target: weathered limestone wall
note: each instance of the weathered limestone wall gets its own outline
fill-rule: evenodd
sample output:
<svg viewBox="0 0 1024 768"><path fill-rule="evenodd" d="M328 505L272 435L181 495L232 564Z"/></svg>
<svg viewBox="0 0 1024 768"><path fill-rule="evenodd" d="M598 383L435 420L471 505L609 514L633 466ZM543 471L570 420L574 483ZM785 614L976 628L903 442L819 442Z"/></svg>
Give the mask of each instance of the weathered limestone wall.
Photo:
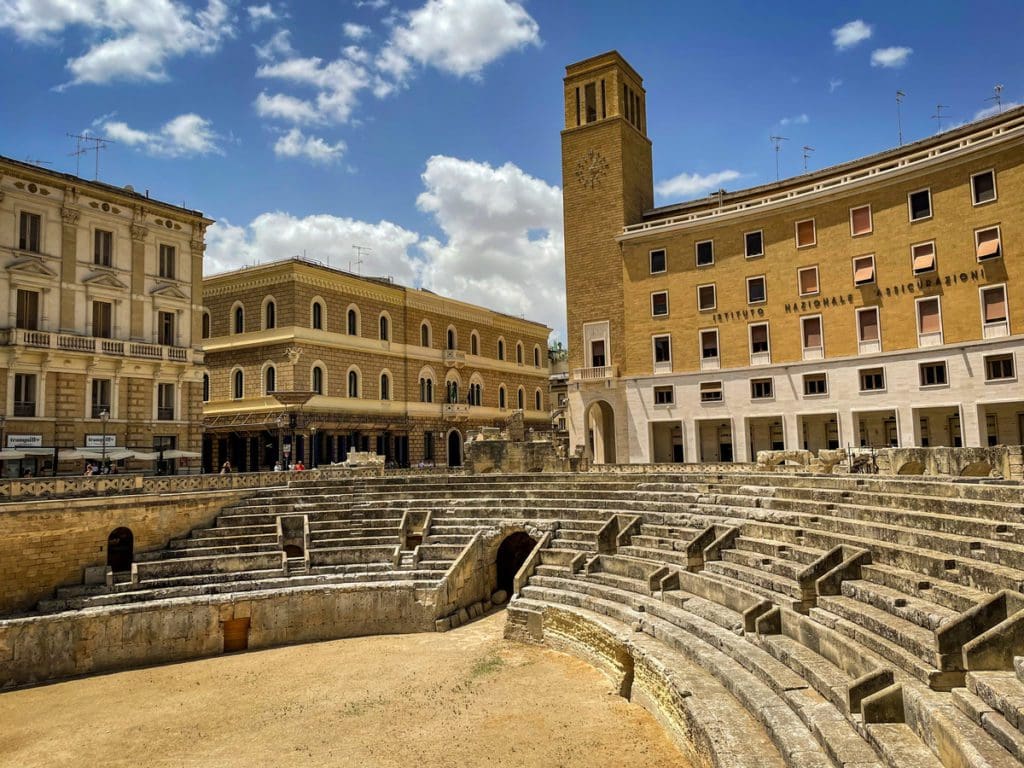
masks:
<svg viewBox="0 0 1024 768"><path fill-rule="evenodd" d="M173 538L186 535L192 528L210 524L223 507L250 494L247 490L232 490L37 501L10 502L0 505L0 615L28 609L39 600L52 594L57 586L82 582L84 567L106 565L108 535L116 528L124 526L133 531L135 552L162 548Z"/></svg>
<svg viewBox="0 0 1024 768"><path fill-rule="evenodd" d="M422 594L410 586L381 584L299 588L292 590L186 600L176 600L0 621L0 689L72 676L221 654L224 646L223 622L233 619L250 618L248 649L367 635L433 631L432 590Z"/></svg>
<svg viewBox="0 0 1024 768"><path fill-rule="evenodd" d="M876 458L879 474L914 474L986 477L992 472L1005 479L1024 480L1024 446L996 446L994 447L968 448L936 447L928 448L887 448L878 450Z"/></svg>

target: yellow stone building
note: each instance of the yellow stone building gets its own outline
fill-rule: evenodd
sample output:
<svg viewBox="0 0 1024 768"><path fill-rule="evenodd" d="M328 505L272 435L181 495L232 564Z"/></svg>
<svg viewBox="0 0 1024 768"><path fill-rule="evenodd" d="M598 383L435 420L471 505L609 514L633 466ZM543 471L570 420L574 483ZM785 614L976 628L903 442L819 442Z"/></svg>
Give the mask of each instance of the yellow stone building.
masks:
<svg viewBox="0 0 1024 768"><path fill-rule="evenodd" d="M278 460L312 465L345 460L351 451L374 451L396 465L462 465L464 439L471 428L503 425L513 412L521 409L527 428L549 431L547 339L551 330L543 325L391 282L385 278L362 277L304 259L293 258L209 277L204 281L206 352L204 462L211 469L229 461L236 470L270 469Z"/></svg>
<svg viewBox="0 0 1024 768"><path fill-rule="evenodd" d="M197 451L200 443L201 383L200 313L205 228L213 222L198 212L154 200L127 187L120 188L0 157L0 399L0 431L5 449L29 454L23 460L4 462L5 473L50 470L54 447L101 450L104 442L111 456L131 449Z"/></svg>
<svg viewBox="0 0 1024 768"><path fill-rule="evenodd" d="M752 461L758 450L874 446L980 446L1024 443L1024 390L1018 378L1024 327L1024 107L895 149L775 183L654 209L651 156L642 79L617 52L612 52L568 66L565 81L565 128L562 133L568 327L571 366L569 414L571 442L606 462Z"/></svg>

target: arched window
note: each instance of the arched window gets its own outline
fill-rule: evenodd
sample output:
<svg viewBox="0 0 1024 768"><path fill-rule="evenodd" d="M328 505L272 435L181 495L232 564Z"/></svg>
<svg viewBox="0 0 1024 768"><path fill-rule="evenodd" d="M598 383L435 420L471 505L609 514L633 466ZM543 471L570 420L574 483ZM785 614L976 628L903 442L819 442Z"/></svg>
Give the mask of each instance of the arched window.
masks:
<svg viewBox="0 0 1024 768"><path fill-rule="evenodd" d="M347 312L347 334L354 336L359 335L359 321L358 312L355 307L350 307Z"/></svg>
<svg viewBox="0 0 1024 768"><path fill-rule="evenodd" d="M241 399L244 394L244 375L243 371L239 369L233 373L233 395L235 399Z"/></svg>
<svg viewBox="0 0 1024 768"><path fill-rule="evenodd" d="M203 402L209 402L210 398L210 378L208 374L203 374L202 387L202 398Z"/></svg>
<svg viewBox="0 0 1024 768"><path fill-rule="evenodd" d="M506 389L504 385L500 385L498 395L498 404L500 409L505 409L507 401L506 398Z"/></svg>
<svg viewBox="0 0 1024 768"><path fill-rule="evenodd" d="M311 328L318 330L323 330L323 303L316 301L312 304L311 313Z"/></svg>
<svg viewBox="0 0 1024 768"><path fill-rule="evenodd" d="M420 387L420 394L421 402L428 403L433 403L433 384L432 379L425 377L421 377L419 381Z"/></svg>
<svg viewBox="0 0 1024 768"><path fill-rule="evenodd" d="M517 391L517 407L520 411L524 409L524 389L520 386Z"/></svg>
<svg viewBox="0 0 1024 768"><path fill-rule="evenodd" d="M499 338L497 344L497 359L502 361L505 360L505 344L503 339Z"/></svg>
<svg viewBox="0 0 1024 768"><path fill-rule="evenodd" d="M522 365L524 362L524 352L522 343L517 342L516 347L516 360L517 364Z"/></svg>
<svg viewBox="0 0 1024 768"><path fill-rule="evenodd" d="M266 368L264 376L265 378L265 394L269 394L276 391L276 371L275 367L271 365Z"/></svg>
<svg viewBox="0 0 1024 768"><path fill-rule="evenodd" d="M380 379L380 400L390 400L390 376L387 372L381 374Z"/></svg>
<svg viewBox="0 0 1024 768"><path fill-rule="evenodd" d="M264 311L265 329L274 329L276 326L276 302L272 299L268 301L267 300Z"/></svg>
<svg viewBox="0 0 1024 768"><path fill-rule="evenodd" d="M430 327L428 323L424 321L421 325L421 347L430 347L431 343L430 332Z"/></svg>
<svg viewBox="0 0 1024 768"><path fill-rule="evenodd" d="M311 369L311 385L312 391L319 395L324 395L324 373L322 368L318 364Z"/></svg>
<svg viewBox="0 0 1024 768"><path fill-rule="evenodd" d="M535 345L533 352L534 362L534 367L540 367L541 363L540 362L540 347Z"/></svg>
<svg viewBox="0 0 1024 768"><path fill-rule="evenodd" d="M211 318L209 312L204 311L202 315L202 331L201 329L202 338L210 338L211 330Z"/></svg>
<svg viewBox="0 0 1024 768"><path fill-rule="evenodd" d="M446 402L450 404L454 404L459 402L459 382L454 380L449 380L446 384L447 391L446 396Z"/></svg>
<svg viewBox="0 0 1024 768"><path fill-rule="evenodd" d="M453 327L448 327L446 334L446 350L455 350L457 347L457 341L456 332Z"/></svg>
<svg viewBox="0 0 1024 768"><path fill-rule="evenodd" d="M542 393L540 389L535 390L535 410L542 411Z"/></svg>
<svg viewBox="0 0 1024 768"><path fill-rule="evenodd" d="M479 355L479 336L475 330L471 333L470 342L470 350L471 354L475 355Z"/></svg>
<svg viewBox="0 0 1024 768"><path fill-rule="evenodd" d="M359 373L354 369L349 371L347 379L348 383L348 396L352 398L359 398Z"/></svg>
<svg viewBox="0 0 1024 768"><path fill-rule="evenodd" d="M240 334L244 332L244 307L238 304L234 309L233 326L235 334Z"/></svg>
<svg viewBox="0 0 1024 768"><path fill-rule="evenodd" d="M390 337L389 318L386 314L381 314L379 321L379 339L383 341L388 341Z"/></svg>
<svg viewBox="0 0 1024 768"><path fill-rule="evenodd" d="M472 406L478 406L482 405L482 385L478 382L472 382L469 387L468 397L467 402Z"/></svg>

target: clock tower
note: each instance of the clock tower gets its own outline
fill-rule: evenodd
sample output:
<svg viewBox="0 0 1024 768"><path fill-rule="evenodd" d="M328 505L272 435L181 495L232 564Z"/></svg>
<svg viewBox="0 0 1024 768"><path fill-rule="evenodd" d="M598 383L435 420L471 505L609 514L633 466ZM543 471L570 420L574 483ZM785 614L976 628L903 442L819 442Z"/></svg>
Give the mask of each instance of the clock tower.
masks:
<svg viewBox="0 0 1024 768"><path fill-rule="evenodd" d="M617 238L624 226L640 222L644 212L653 206L651 144L646 134L646 100L641 78L618 52L613 51L567 66L564 82L565 127L561 135L568 349L570 370L569 421L571 447L582 446L598 461L615 461L612 433L625 430L625 395L617 385L623 372L624 269ZM590 406L598 399L606 419L591 424ZM602 432L606 434L595 442L595 431ZM622 445L620 460L629 454Z"/></svg>

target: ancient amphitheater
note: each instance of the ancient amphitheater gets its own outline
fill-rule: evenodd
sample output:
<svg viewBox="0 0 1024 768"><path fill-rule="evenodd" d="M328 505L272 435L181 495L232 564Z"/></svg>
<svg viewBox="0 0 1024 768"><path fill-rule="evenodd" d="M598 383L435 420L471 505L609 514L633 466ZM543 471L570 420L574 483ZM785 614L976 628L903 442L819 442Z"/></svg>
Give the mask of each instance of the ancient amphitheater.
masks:
<svg viewBox="0 0 1024 768"><path fill-rule="evenodd" d="M41 500L12 505L4 513L18 547L55 520L102 530L102 550L122 508L148 516L150 532L119 563L85 569L85 581L35 598L53 563L32 561L36 579L3 594L8 617L0 621L0 682L8 688L78 675L274 646L362 635L472 631L463 625L490 611L495 592L512 595L502 618L507 640L546 646L581 658L610 677L620 694L650 710L695 766L959 768L1018 766L1024 758L1024 510L1021 483L996 480L782 472L700 467L684 472L648 467L610 467L586 473L349 475L324 471L271 478L278 485L244 489L231 477L221 490L160 487L75 503ZM204 501L171 522L162 509L180 509L196 496ZM6 576L18 569L8 546L0 561ZM192 531L159 537L185 520ZM123 531L110 546L125 546Z"/></svg>

